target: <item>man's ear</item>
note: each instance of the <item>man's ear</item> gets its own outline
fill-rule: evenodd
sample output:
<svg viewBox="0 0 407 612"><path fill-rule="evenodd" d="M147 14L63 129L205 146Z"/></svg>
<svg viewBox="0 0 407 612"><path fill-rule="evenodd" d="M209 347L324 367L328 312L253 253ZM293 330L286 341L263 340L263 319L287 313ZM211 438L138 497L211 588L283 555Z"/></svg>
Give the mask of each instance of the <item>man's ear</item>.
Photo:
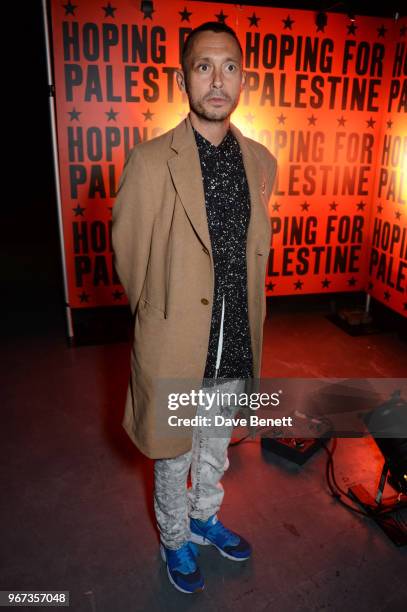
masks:
<svg viewBox="0 0 407 612"><path fill-rule="evenodd" d="M186 92L185 81L185 79L184 74L182 69L178 69L177 71L176 69L176 78L177 84L181 92Z"/></svg>

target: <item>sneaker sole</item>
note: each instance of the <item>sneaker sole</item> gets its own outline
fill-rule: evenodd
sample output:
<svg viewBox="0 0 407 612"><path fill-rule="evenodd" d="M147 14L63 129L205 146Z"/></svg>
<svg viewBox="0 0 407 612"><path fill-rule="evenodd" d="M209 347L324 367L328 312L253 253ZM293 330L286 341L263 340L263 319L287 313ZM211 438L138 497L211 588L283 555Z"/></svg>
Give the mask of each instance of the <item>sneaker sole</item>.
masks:
<svg viewBox="0 0 407 612"><path fill-rule="evenodd" d="M160 544L160 551L162 559L166 564L167 573L170 583L179 591L186 594L192 594L202 592L204 589L204 585L194 591L188 591L184 589L183 589L178 585L176 583L172 577L169 568L166 557L164 548L162 544Z"/></svg>
<svg viewBox="0 0 407 612"><path fill-rule="evenodd" d="M251 555L244 557L237 558L227 553L214 543L207 539L203 536L198 535L191 531L191 535L190 540L196 544L205 545L211 545L215 547L220 553L224 557L230 560L239 562L249 559Z"/></svg>

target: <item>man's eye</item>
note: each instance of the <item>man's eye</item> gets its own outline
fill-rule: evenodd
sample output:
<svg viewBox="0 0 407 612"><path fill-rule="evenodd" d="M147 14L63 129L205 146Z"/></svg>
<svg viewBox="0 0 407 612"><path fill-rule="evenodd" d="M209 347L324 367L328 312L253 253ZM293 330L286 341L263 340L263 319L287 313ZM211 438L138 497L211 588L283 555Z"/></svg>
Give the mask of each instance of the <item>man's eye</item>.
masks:
<svg viewBox="0 0 407 612"><path fill-rule="evenodd" d="M234 64L231 64L227 65L227 71L232 72L235 70L236 70L236 66Z"/></svg>
<svg viewBox="0 0 407 612"><path fill-rule="evenodd" d="M199 64L198 67L199 70L205 72L207 71L208 67L208 65L206 64Z"/></svg>

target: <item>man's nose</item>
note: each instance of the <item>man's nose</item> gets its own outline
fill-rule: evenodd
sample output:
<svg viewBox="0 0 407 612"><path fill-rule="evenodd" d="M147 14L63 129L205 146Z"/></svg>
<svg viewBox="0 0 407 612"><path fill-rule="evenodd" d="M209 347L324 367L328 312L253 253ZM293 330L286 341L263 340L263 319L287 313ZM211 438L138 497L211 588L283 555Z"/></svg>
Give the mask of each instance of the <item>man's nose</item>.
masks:
<svg viewBox="0 0 407 612"><path fill-rule="evenodd" d="M221 67L214 69L213 77L212 86L217 88L222 87L223 83L223 78L222 71Z"/></svg>

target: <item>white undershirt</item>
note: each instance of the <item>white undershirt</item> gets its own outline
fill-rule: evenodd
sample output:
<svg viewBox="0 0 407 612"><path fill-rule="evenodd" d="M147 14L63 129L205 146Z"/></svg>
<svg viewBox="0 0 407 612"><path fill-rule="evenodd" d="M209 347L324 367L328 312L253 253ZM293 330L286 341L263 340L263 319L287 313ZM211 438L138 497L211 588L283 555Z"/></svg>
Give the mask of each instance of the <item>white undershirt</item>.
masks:
<svg viewBox="0 0 407 612"><path fill-rule="evenodd" d="M217 354L216 364L215 379L217 378L218 371L219 369L222 351L223 341L223 324L224 320L225 304L225 297L223 294L222 311L220 329L218 345Z"/></svg>

